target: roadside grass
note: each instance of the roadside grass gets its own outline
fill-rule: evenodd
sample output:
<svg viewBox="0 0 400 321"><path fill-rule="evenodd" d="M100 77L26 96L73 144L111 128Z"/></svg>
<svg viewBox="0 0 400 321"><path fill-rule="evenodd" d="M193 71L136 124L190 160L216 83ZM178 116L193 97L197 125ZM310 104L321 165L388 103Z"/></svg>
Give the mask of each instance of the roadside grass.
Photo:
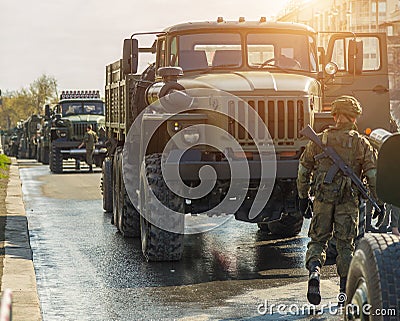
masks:
<svg viewBox="0 0 400 321"><path fill-rule="evenodd" d="M8 180L9 176L9 169L11 162L10 158L3 154L0 154L0 286L1 284L1 280L3 272L3 261L5 253L4 245L5 239L5 227L7 211L5 201L7 193Z"/></svg>
<svg viewBox="0 0 400 321"><path fill-rule="evenodd" d="M0 179L4 178L8 178L8 174L9 166L11 163L11 162L10 158L3 154L0 154Z"/></svg>

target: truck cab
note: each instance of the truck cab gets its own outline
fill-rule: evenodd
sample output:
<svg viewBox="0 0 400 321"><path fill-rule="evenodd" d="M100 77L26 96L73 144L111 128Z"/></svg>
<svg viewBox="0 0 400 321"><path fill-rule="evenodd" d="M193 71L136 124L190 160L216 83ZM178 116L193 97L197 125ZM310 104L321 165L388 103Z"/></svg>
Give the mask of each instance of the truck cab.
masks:
<svg viewBox="0 0 400 321"><path fill-rule="evenodd" d="M303 220L298 209L296 183L299 158L307 142L299 132L308 125L319 131L334 123L329 111L331 101L343 94L353 95L363 103L364 114L359 123L360 130L367 133L378 127L390 129L386 40L384 34L365 34L341 33L329 35L327 48L318 47L319 35L311 28L303 24L259 21L225 21L219 17L218 21L187 23L172 26L161 32L152 32L156 38L152 48L141 48L138 43L142 33L134 34L124 41L123 58L106 68L106 125L111 144L109 155L113 158L114 176L123 176L122 184L132 203L140 214L140 234L142 238L142 250L148 260L176 259L176 251L164 255L154 254L149 247L158 242L160 247L165 246L166 235L177 235L184 232L158 226L151 213L162 212L161 208L152 206L154 194L161 203L175 212L196 214L220 215L217 205L229 197L240 205L232 212L236 219L258 224L260 228L281 236L293 236L300 232ZM205 165L212 167L216 175L215 183L203 197L194 197L194 190L203 183L199 175ZM248 167L247 183L240 188L246 192L239 197L230 195L230 186L237 183L232 164L238 168ZM171 189L169 173L173 172L178 165L182 184L163 200L161 190ZM155 55L154 63L141 75L136 74L142 54L151 52ZM122 230L121 219L124 214L118 204L113 207L115 224ZM116 97L120 97L121 86L125 86L124 106L116 105ZM116 157L125 159L125 165L138 169L129 171L122 169L122 161L115 162ZM176 215L173 225L183 227ZM235 143L228 141L227 137L232 137ZM189 193L178 193L179 188ZM116 111L125 113L122 118ZM251 212L255 206L257 214Z"/></svg>
<svg viewBox="0 0 400 321"><path fill-rule="evenodd" d="M57 104L51 110L47 108L47 124L48 128L46 132L48 136L49 148L49 162L50 170L55 173L61 173L63 170L63 160L71 159L75 159L76 163L76 169L79 169L80 161L85 160L86 150L78 148L84 137L88 125L92 126L93 130L97 132L99 139L95 149L94 160L96 166L101 167L106 152L105 145L104 110L104 103L100 98L99 91L63 91Z"/></svg>

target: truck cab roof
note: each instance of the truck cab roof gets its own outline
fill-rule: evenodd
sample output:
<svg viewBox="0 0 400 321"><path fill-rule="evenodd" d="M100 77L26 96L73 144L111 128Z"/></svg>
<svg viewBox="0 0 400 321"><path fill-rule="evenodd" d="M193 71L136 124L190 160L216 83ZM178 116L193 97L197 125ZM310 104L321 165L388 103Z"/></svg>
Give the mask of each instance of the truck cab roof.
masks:
<svg viewBox="0 0 400 321"><path fill-rule="evenodd" d="M245 21L241 22L237 21L224 21L220 22L216 21L206 21L204 22L191 22L183 23L171 26L163 30L163 33L178 33L188 31L193 31L201 29L210 30L233 30L243 29L258 30L262 29L271 30L286 30L289 32L296 32L316 34L316 31L312 28L306 25L297 23L287 22L271 22L249 21Z"/></svg>

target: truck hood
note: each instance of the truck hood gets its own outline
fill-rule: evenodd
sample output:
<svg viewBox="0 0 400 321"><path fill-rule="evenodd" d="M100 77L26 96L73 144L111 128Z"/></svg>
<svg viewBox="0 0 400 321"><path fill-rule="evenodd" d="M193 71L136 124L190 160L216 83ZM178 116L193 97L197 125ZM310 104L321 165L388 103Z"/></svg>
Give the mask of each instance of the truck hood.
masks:
<svg viewBox="0 0 400 321"><path fill-rule="evenodd" d="M311 77L297 74L279 73L273 73L266 71L262 72L258 71L250 71L246 72L219 73L195 75L181 78L179 81L186 89L195 88L213 88L228 92L244 92L267 91L271 94L282 92L289 92L299 94L303 93L307 94L311 93L316 94L320 94L321 89L317 80Z"/></svg>
<svg viewBox="0 0 400 321"><path fill-rule="evenodd" d="M85 114L83 115L76 115L66 116L61 119L66 119L73 123L79 123L85 122L92 123L99 123L104 122L105 116L101 115Z"/></svg>

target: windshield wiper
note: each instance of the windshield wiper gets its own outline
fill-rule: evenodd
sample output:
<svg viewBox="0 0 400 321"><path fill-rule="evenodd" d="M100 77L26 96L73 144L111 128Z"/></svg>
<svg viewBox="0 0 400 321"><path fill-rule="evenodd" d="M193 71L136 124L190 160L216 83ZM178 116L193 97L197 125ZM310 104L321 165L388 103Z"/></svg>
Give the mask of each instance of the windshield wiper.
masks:
<svg viewBox="0 0 400 321"><path fill-rule="evenodd" d="M275 68L282 71L286 73L289 73L290 71L284 68L277 65L267 64L260 64L258 68L262 69L266 67L270 67Z"/></svg>

